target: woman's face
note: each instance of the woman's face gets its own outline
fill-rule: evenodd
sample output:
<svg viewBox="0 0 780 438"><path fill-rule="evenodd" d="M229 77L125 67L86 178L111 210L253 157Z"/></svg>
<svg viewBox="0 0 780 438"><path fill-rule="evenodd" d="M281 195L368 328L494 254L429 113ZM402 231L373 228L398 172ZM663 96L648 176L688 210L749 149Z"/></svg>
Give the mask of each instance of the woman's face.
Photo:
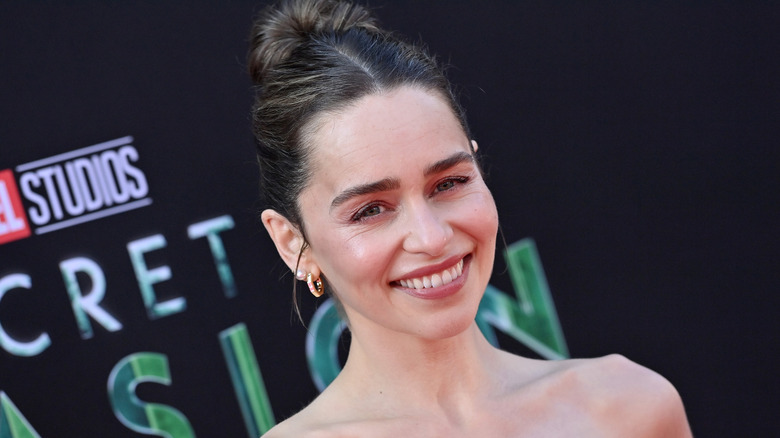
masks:
<svg viewBox="0 0 780 438"><path fill-rule="evenodd" d="M462 331L472 323L492 270L497 229L497 213L493 199L482 178L467 138L452 111L440 96L416 88L402 87L388 93L365 96L339 114L320 117L309 140L312 147L312 179L300 199L303 222L310 245L307 260L320 271L341 302L355 334L363 330L390 330L429 339L449 337Z"/></svg>

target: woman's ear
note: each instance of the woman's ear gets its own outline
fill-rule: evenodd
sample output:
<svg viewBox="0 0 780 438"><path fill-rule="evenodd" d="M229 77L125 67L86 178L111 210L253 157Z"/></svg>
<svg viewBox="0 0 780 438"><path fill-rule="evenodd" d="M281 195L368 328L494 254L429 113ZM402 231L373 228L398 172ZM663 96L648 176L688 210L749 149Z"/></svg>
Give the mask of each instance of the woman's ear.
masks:
<svg viewBox="0 0 780 438"><path fill-rule="evenodd" d="M294 274L305 240L300 230L296 227L285 217L274 210L267 209L262 212L261 217L262 222L275 245L280 256Z"/></svg>
<svg viewBox="0 0 780 438"><path fill-rule="evenodd" d="M478 145L476 141L477 140L472 139L471 142L472 150L475 154L476 153L478 149Z"/></svg>

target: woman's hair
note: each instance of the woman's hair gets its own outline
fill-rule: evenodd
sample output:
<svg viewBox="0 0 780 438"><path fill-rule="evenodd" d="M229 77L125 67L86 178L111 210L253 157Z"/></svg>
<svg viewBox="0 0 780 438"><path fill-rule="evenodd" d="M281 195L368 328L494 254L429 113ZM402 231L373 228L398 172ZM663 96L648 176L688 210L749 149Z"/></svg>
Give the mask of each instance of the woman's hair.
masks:
<svg viewBox="0 0 780 438"><path fill-rule="evenodd" d="M438 94L448 102L468 138L471 138L464 113L443 70L432 56L422 47L408 43L379 27L374 17L364 7L344 1L330 0L289 0L268 8L257 18L252 28L248 61L248 70L256 86L256 99L252 111L252 123L261 175L260 187L267 206L284 216L306 236L297 198L308 184L313 166L311 159L311 134L322 116L337 113L367 95L389 91L401 86L412 86Z"/></svg>
<svg viewBox="0 0 780 438"><path fill-rule="evenodd" d="M311 166L308 140L316 118L324 114L338 112L366 95L388 91L406 85L436 92L446 99L468 137L469 133L463 112L443 71L436 61L424 48L406 43L396 36L379 28L375 19L364 7L347 2L331 0L290 0L266 9L255 22L251 34L251 45L248 57L248 70L256 86L256 99L252 112L252 122L261 174L261 189L268 207L280 213L303 231L297 199L309 180Z"/></svg>

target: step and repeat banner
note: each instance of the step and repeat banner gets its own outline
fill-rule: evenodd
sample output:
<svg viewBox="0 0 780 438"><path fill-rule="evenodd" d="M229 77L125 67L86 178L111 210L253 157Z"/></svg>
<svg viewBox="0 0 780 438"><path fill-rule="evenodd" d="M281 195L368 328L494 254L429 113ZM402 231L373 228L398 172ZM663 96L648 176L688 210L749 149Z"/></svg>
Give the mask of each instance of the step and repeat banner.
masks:
<svg viewBox="0 0 780 438"><path fill-rule="evenodd" d="M302 296L303 327L293 314L291 298L293 280L258 221L257 174L248 114L253 96L244 61L250 24L264 2L87 2L63 3L4 2L0 8L0 437L257 436L304 406L338 373L349 339L330 302ZM767 88L778 63L770 49L773 9L770 5L652 5L637 1L605 6L574 3L390 1L371 5L384 25L425 42L446 63L466 106L498 206L505 243L476 320L490 341L508 350L540 358L590 357L619 352L667 376L683 395L694 432L703 436L755 436L773 426L778 386L764 354L776 348L776 273L778 157L770 132L778 124L777 87Z"/></svg>

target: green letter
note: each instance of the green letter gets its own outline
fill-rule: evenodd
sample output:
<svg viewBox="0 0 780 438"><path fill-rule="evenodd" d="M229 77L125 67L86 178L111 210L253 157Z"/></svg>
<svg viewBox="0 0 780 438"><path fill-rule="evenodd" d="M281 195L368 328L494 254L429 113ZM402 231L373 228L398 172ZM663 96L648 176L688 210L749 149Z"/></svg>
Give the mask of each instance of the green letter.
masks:
<svg viewBox="0 0 780 438"><path fill-rule="evenodd" d="M117 331L122 329L122 324L98 305L105 295L106 285L104 273L98 264L89 258L77 257L60 262L60 268L71 302L72 307L82 339L87 339L93 337L93 331L87 315L88 314L105 328L110 331ZM92 289L86 294L82 295L77 276L77 272L82 272L88 275L91 281Z"/></svg>
<svg viewBox="0 0 780 438"><path fill-rule="evenodd" d="M5 392L0 391L0 438L40 438L40 436L8 397Z"/></svg>
<svg viewBox="0 0 780 438"><path fill-rule="evenodd" d="M334 380L341 370L341 366L338 359L338 341L346 325L341 319L331 298L327 299L317 310L312 318L306 340L306 354L311 376L317 388L322 391Z"/></svg>
<svg viewBox="0 0 780 438"><path fill-rule="evenodd" d="M493 328L494 326L548 359L560 359L568 357L568 352L540 260L533 239L524 239L509 246L506 256L510 274L516 294L517 301L489 284L481 302L476 320L485 335L492 343L497 344Z"/></svg>
<svg viewBox="0 0 780 438"><path fill-rule="evenodd" d="M175 298L158 304L153 285L171 278L171 269L166 265L149 270L143 256L145 252L166 247L167 243L163 235L158 234L128 243L127 247L147 312L150 319L155 319L186 310L186 299L182 297Z"/></svg>
<svg viewBox="0 0 780 438"><path fill-rule="evenodd" d="M234 388L248 433L251 438L256 438L269 430L274 425L275 421L264 383L245 323L240 323L220 332L219 338Z"/></svg>
<svg viewBox="0 0 780 438"><path fill-rule="evenodd" d="M223 243L218 233L230 229L234 228L234 222L231 216L226 215L194 224L188 227L188 235L190 239L194 239L206 236L207 238L223 289L224 293L227 298L231 298L235 296L237 292L235 283Z"/></svg>
<svg viewBox="0 0 780 438"><path fill-rule="evenodd" d="M27 357L34 356L44 351L51 343L49 335L45 332L40 334L35 340L28 342L21 342L9 336L0 324L0 346L13 355ZM18 288L31 289L31 278L25 274L10 274L0 279L0 302L6 292Z"/></svg>
<svg viewBox="0 0 780 438"><path fill-rule="evenodd" d="M145 382L151 382L170 385L171 381L167 358L164 354L145 352L141 352L129 355L123 359L112 369L108 381L108 393L110 402L115 415L124 425L130 429L143 434L160 436L168 438L194 438L195 434L187 418L179 411L172 407L160 404L143 402L135 395L135 387L139 384Z"/></svg>

